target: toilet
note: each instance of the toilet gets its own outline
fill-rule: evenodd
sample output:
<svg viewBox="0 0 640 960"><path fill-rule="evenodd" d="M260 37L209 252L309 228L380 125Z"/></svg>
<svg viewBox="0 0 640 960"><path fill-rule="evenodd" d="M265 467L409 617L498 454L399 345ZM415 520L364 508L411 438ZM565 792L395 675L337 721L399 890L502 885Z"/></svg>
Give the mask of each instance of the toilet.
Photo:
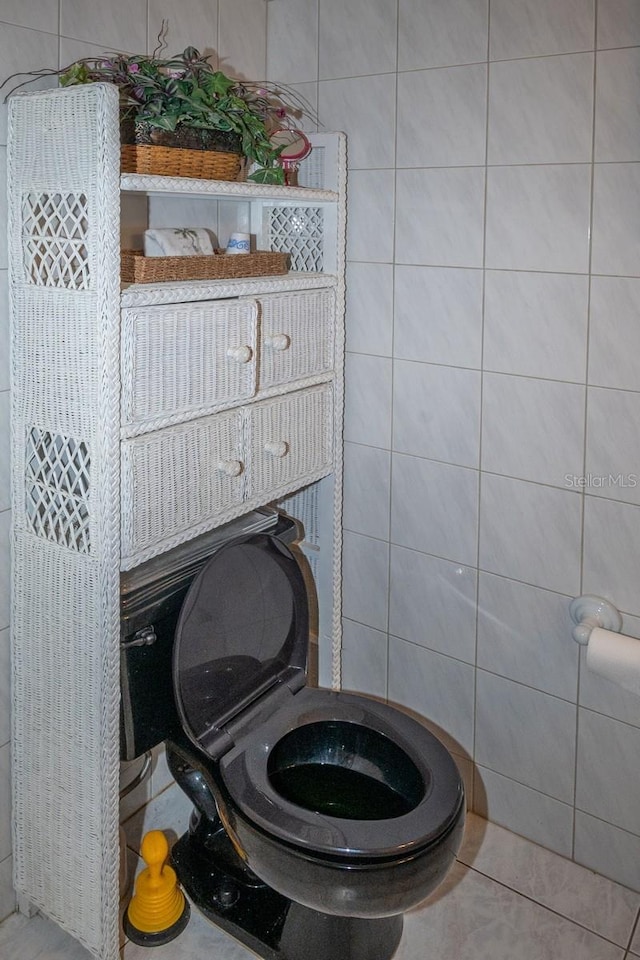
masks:
<svg viewBox="0 0 640 960"><path fill-rule="evenodd" d="M270 517L271 528L251 533L236 522L167 554L122 577L122 758L130 760L164 740L171 772L194 806L188 831L172 848L172 862L183 887L196 908L265 960L386 960L394 954L402 933L402 914L420 902L444 879L461 843L465 812L463 785L454 760L438 739L413 717L369 697L308 687L306 672L309 636L309 607L304 575L291 547L297 529L289 518Z"/></svg>

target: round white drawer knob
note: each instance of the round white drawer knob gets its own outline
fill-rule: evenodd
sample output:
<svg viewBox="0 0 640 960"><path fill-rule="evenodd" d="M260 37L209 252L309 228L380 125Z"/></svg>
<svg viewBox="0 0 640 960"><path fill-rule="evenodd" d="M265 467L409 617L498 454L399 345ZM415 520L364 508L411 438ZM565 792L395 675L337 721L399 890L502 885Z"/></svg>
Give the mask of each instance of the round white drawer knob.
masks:
<svg viewBox="0 0 640 960"><path fill-rule="evenodd" d="M253 354L251 349L247 344L242 346L232 347L227 348L226 357L241 364L248 363L251 359Z"/></svg>
<svg viewBox="0 0 640 960"><path fill-rule="evenodd" d="M217 470L227 476L232 477L237 477L243 472L243 465L241 461L237 460L220 460L217 465Z"/></svg>
<svg viewBox="0 0 640 960"><path fill-rule="evenodd" d="M286 334L280 333L269 336L265 339L265 345L270 348L277 351L285 351L291 346L291 338Z"/></svg>
<svg viewBox="0 0 640 960"><path fill-rule="evenodd" d="M278 458L282 458L288 453L289 447L288 443L283 440L278 441L267 441L264 445L265 452L274 457Z"/></svg>

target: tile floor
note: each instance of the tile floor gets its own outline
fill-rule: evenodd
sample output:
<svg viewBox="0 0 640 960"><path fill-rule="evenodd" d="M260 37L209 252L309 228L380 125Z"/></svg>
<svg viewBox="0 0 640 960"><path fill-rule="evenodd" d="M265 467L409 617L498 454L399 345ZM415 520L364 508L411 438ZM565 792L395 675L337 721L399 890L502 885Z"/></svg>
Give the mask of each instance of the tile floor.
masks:
<svg viewBox="0 0 640 960"><path fill-rule="evenodd" d="M406 916L403 937L394 960L588 960L633 960L640 955L640 895L558 856L476 816L470 814L459 859L442 886L430 898ZM0 926L0 959L5 960L91 960L88 952L42 915L29 919L15 913ZM154 951L127 942L122 949L122 960L250 960L255 956L194 912L189 925L179 939ZM180 801L173 786L149 806L166 811ZM152 809L142 825L147 830L157 818Z"/></svg>

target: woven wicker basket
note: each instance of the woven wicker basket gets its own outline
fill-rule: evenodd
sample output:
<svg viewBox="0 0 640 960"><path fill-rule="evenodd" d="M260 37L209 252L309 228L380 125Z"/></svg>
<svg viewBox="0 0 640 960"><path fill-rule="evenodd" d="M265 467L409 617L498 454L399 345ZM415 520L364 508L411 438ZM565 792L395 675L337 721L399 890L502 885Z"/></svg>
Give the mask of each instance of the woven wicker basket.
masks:
<svg viewBox="0 0 640 960"><path fill-rule="evenodd" d="M222 252L207 256L145 257L141 251L123 250L121 254L121 278L123 283L149 283L217 279L230 279L257 276L267 276L287 274L290 254L284 253L261 251L252 254L226 255Z"/></svg>
<svg viewBox="0 0 640 960"><path fill-rule="evenodd" d="M241 169L241 155L211 150L197 150L142 144L126 144L121 146L121 169L123 173L129 173L230 181L237 179Z"/></svg>
<svg viewBox="0 0 640 960"><path fill-rule="evenodd" d="M121 171L127 173L235 181L238 177L242 163L240 135L228 131L195 128L180 125L172 132L151 126L145 121L121 118L120 126L121 150Z"/></svg>

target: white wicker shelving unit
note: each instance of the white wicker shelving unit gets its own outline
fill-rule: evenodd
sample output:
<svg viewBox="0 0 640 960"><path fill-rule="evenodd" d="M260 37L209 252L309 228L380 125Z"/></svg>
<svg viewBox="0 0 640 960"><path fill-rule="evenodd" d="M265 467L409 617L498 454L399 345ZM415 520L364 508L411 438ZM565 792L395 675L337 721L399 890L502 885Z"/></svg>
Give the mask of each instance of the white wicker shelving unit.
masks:
<svg viewBox="0 0 640 960"><path fill-rule="evenodd" d="M118 91L106 84L14 96L11 102L8 151L10 295L12 315L12 436L13 564L12 625L14 880L22 903L30 902L58 922L101 960L118 960L118 841L120 572L249 510L278 500L303 520L319 591L321 680L338 687L340 644L341 455L346 157L343 134L318 135L300 178L310 186L290 188L119 174ZM221 218L257 235L259 248L291 251L292 269L288 276L121 287L119 272L120 229L130 197L149 205L175 195L218 201Z"/></svg>

